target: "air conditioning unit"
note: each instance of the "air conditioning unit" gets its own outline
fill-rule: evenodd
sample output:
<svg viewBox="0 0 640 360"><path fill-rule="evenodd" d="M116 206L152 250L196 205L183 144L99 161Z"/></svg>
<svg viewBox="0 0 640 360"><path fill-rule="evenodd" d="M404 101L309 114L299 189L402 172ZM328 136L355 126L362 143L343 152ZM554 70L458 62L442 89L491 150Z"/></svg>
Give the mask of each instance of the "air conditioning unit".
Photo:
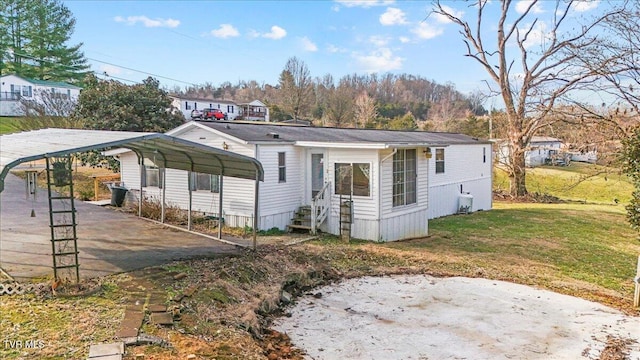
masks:
<svg viewBox="0 0 640 360"><path fill-rule="evenodd" d="M473 206L473 197L474 196L469 193L461 193L459 196L459 204L458 213L461 214L468 214L472 212Z"/></svg>

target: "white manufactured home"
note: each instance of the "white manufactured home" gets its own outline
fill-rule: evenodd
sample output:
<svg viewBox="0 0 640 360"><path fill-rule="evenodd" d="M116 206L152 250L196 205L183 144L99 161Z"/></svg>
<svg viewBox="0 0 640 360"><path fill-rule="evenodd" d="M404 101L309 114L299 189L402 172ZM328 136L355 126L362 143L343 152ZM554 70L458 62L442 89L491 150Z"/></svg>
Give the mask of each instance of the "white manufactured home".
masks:
<svg viewBox="0 0 640 360"><path fill-rule="evenodd" d="M175 95L171 95L172 101L172 106L179 110L184 115L185 119L190 120L191 118L192 111L212 108L213 109L218 109L227 115L227 120L233 120L241 114L242 109L235 102L228 100L210 99L204 98L184 97Z"/></svg>
<svg viewBox="0 0 640 360"><path fill-rule="evenodd" d="M343 208L347 205L351 236L374 241L391 241L426 236L428 232L428 219L456 213L488 210L492 207L491 192L492 170L491 143L460 134L362 129L329 128L283 125L270 123L220 122L188 122L166 134L255 158L263 164L265 181L259 184L258 229L296 227L296 217L304 207L310 207L312 228L338 235L346 219ZM191 192L192 210L219 217L219 196L221 182L223 191L222 217L227 225L242 227L253 223L255 186L253 181L226 177L222 180L214 176L194 173L189 176L185 171L148 167L142 172L137 157L132 151L118 154L121 165L122 180L133 193L139 192L142 183L144 195L160 198L164 194L167 203L187 208ZM153 163L153 159L144 159L145 164Z"/></svg>
<svg viewBox="0 0 640 360"><path fill-rule="evenodd" d="M26 116L25 112L29 112L37 110L36 114L61 116L67 116L74 108L80 93L81 88L67 83L32 79L25 78L14 74L0 76L0 116Z"/></svg>

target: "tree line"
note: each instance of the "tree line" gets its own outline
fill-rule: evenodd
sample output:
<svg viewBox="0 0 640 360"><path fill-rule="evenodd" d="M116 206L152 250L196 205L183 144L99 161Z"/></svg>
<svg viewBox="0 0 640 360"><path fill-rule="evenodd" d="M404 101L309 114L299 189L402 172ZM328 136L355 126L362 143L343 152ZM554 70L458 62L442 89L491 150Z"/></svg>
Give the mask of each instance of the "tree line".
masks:
<svg viewBox="0 0 640 360"><path fill-rule="evenodd" d="M298 120L306 120L318 125L342 127L361 127L411 130L420 128L445 130L451 121L486 114L479 93L467 96L456 90L455 85L450 83L444 85L417 75L403 74L356 74L346 75L336 80L330 73L320 77L312 77L308 66L295 56L288 60L280 74L278 84L261 84L256 81L241 81L234 85L228 82L215 86L211 83L183 88L174 88L172 92L182 96L201 98L213 98L247 102L258 99L266 103L270 109L270 117L273 121Z"/></svg>

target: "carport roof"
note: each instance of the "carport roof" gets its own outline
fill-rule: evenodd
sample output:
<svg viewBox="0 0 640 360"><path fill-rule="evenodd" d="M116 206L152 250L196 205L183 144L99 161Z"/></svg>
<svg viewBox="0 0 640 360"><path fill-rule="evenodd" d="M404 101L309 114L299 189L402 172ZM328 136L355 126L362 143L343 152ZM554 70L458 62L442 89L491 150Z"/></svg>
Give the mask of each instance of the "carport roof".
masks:
<svg viewBox="0 0 640 360"><path fill-rule="evenodd" d="M162 167L255 180L263 180L263 169L261 163L253 158L167 135L159 133L151 133L50 128L0 136L0 192L4 190L4 180L10 169L22 163L41 159L94 150L102 150L114 147L127 148L148 159L155 159L155 164Z"/></svg>

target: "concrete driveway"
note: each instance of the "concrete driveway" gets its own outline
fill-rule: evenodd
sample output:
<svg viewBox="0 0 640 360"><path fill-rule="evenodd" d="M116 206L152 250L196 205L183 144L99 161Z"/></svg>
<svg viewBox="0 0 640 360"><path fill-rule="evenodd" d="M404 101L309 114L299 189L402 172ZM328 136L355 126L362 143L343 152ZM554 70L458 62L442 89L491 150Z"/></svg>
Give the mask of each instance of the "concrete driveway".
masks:
<svg viewBox="0 0 640 360"><path fill-rule="evenodd" d="M80 274L84 278L96 277L165 263L174 260L198 256L211 256L238 253L237 247L188 233L164 227L115 210L77 201L77 222ZM16 279L24 279L53 275L47 193L46 189L39 189L36 203L26 199L24 180L10 173L5 180L5 189L0 195L0 267ZM35 211L37 217L30 217L32 207Z"/></svg>

